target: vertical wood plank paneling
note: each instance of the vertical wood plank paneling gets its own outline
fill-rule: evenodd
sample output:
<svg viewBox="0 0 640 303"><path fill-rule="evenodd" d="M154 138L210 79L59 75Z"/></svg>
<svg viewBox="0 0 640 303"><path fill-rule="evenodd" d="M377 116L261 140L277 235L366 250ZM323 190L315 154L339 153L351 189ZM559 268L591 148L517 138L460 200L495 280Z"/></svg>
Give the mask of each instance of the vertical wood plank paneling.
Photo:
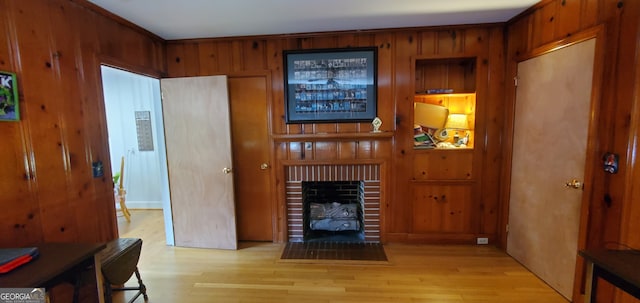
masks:
<svg viewBox="0 0 640 303"><path fill-rule="evenodd" d="M632 184L637 183L637 177L626 172L627 165L634 166L629 158L631 139L637 136L637 130L630 129L633 96L639 85L635 76L637 67L630 63L629 58L637 58L638 44L638 16L640 2L633 1L605 0L550 1L541 6L537 6L515 22L508 24L508 34L507 72L512 73L515 58L544 43L559 39L569 34L574 34L597 25L604 24L606 32L603 50L603 62L595 62L603 65L601 97L598 121L599 128L597 135L600 139L596 148L596 154L614 152L619 154L622 165L618 174L607 174L598 169L594 170L592 201L590 201L589 218L586 247L591 248L601 248L612 242L622 242L622 245L637 247L638 243L627 242L622 233L631 224L622 216L636 216L639 209L630 207L635 202L631 196L627 195ZM598 301L635 302L614 293L614 289L609 285L599 284ZM530 33L527 37L523 30L513 30L528 18L536 21L531 23ZM534 42L524 50L518 48L514 43L528 37ZM513 101L511 84L507 83L506 92L507 104ZM506 216L508 205L503 203L502 217ZM574 296L580 295L580 287L577 283ZM556 24L549 21L549 17L555 17ZM575 25L577 16L580 16L579 25ZM600 168L601 163L589 164ZM504 124L509 125L510 121L507 117ZM504 217L499 227L504 227ZM505 159L509 156L505 151Z"/></svg>
<svg viewBox="0 0 640 303"><path fill-rule="evenodd" d="M30 162L29 155L31 151L27 141L28 130L24 122L5 122L0 125L0 130L3 134L5 144L16 144L13 149L4 147L0 149L0 157L6 165L0 171L0 191L2 198L2 204L4 211L0 213L0 237L4 242L13 243L17 245L25 246L31 243L39 243L42 239L42 229L37 201L37 197L33 195ZM15 50L13 49L16 45L11 42L16 40L15 26L8 21L13 20L13 11L7 4L0 14L0 31L7 33L0 45L0 70L13 72L18 74L19 100L23 104L24 99L19 58L14 57ZM23 105L20 110L23 121L28 115Z"/></svg>
<svg viewBox="0 0 640 303"><path fill-rule="evenodd" d="M385 141L372 141L373 146L371 158L376 159L383 159L387 161L392 158L393 144L391 141L387 140Z"/></svg>
<svg viewBox="0 0 640 303"><path fill-rule="evenodd" d="M451 29L445 30L438 31L437 36L437 51L438 55L453 55L462 53L464 50L464 40L465 30L457 29Z"/></svg>
<svg viewBox="0 0 640 303"><path fill-rule="evenodd" d="M530 30L533 20L533 16L529 15L515 21L507 28L509 42L507 46L507 54L511 57L516 57L527 52L530 48L531 42L530 44L531 37Z"/></svg>
<svg viewBox="0 0 640 303"><path fill-rule="evenodd" d="M61 208L75 210L64 214L68 216L57 216L58 219L63 218L67 219L58 223L60 229L47 239L56 239L58 233L63 234L68 241L78 238L79 228L86 219L82 214L77 214L78 198L87 194L82 185L90 181L92 172L88 170L90 166L86 160L83 132L84 124L82 107L75 104L81 104L80 95L76 93L76 88L74 84L79 82L76 63L76 58L81 58L80 51L76 46L75 40L76 36L68 34L73 32L73 24L64 20L70 20L68 5L50 2L49 11L50 23L59 25L51 28L53 41L53 60L56 72L56 85L59 89L58 96L67 96L55 101L64 110L59 114L61 139L62 155L65 168L64 175L67 187L67 200L59 204Z"/></svg>
<svg viewBox="0 0 640 303"><path fill-rule="evenodd" d="M282 55L283 47L283 41L280 39L270 39L266 41L265 51L266 63L266 68L271 72L272 86L271 88L272 106L270 110L272 130L275 133L285 133L284 114L284 110L285 106L284 99L283 59Z"/></svg>
<svg viewBox="0 0 640 303"><path fill-rule="evenodd" d="M85 143L86 169L90 170L91 164L95 161L103 161L105 167L104 176L112 176L111 167L105 162L109 159L108 139L100 74L99 62L96 53L100 53L100 42L96 38L101 30L97 28L94 15L88 12L86 8L75 6L70 6L74 11L74 26L77 39L76 43L80 44L81 56L75 59L78 65L79 81L84 84L79 86L77 92L81 97L81 106L84 114L83 139ZM79 220L79 230L84 231L79 234L80 241L90 242L88 238L93 238L97 241L108 241L117 233L116 218L112 215L85 216L89 208L93 214L115 214L115 204L112 197L113 185L111 178L104 177L97 179L89 178L82 188L87 190L85 196L79 197L82 202L76 213L83 216L83 220ZM164 63L153 66L164 66ZM90 178L93 174L88 172Z"/></svg>
<svg viewBox="0 0 640 303"><path fill-rule="evenodd" d="M206 41L199 44L198 52L199 62L200 62L199 69L199 73L202 75L210 75L215 73L219 69L217 59L217 53L216 44L211 41Z"/></svg>
<svg viewBox="0 0 640 303"><path fill-rule="evenodd" d="M539 9L533 13L533 19L532 46L535 47L539 46L545 43L551 42L555 38L556 28L556 15L557 11L556 7L558 1L554 0L549 2Z"/></svg>
<svg viewBox="0 0 640 303"><path fill-rule="evenodd" d="M607 208L606 226L613 225L612 222L616 222L617 228L613 228L608 232L604 233L604 241L615 241L616 238L621 240L625 246L640 247L640 243L628 235L638 232L627 228L633 224L631 218L639 216L640 209L631 205L638 203L630 192L638 181L633 174L633 170L637 162L633 153L634 141L639 135L638 130L632 123L637 121L638 113L633 111L637 98L636 94L640 85L637 81L636 75L638 60L640 28L640 3L633 1L625 2L615 14L620 17L619 30L619 40L617 50L616 83L612 94L616 101L613 116L613 129L611 150L620 150L620 163L625 163L618 174L605 176L606 180L610 182L608 191L617 203ZM635 37L635 39L630 39L626 37ZM627 299L625 302L634 302Z"/></svg>
<svg viewBox="0 0 640 303"><path fill-rule="evenodd" d="M375 35L375 39L373 45L377 46L378 66L377 79L378 89L377 93L378 109L377 116L381 119L383 123L380 129L384 131L395 131L395 100L393 94L393 63L392 34L388 33L380 33Z"/></svg>
<svg viewBox="0 0 640 303"><path fill-rule="evenodd" d="M487 89L486 95L484 125L486 130L484 136L486 139L484 145L485 151L483 155L482 174L480 185L482 196L480 208L482 215L480 218L479 233L484 234L494 235L498 233L499 214L499 192L496 188L491 186L491 184L500 184L500 170L494 168L501 167L502 156L501 156L502 128L504 124L504 116L503 116L505 105L503 95L505 88L505 68L495 62L504 62L505 58L504 35L501 29L496 28L489 31L488 52L488 59L490 63L487 70L489 79L491 79L491 84Z"/></svg>
<svg viewBox="0 0 640 303"><path fill-rule="evenodd" d="M575 12L582 12L582 4L583 4L581 0L564 0L557 3L556 26L555 39L561 39L566 37L573 33L577 32L580 27L582 14Z"/></svg>
<svg viewBox="0 0 640 303"><path fill-rule="evenodd" d="M419 41L420 41L419 49L417 50L417 54L424 56L434 55L437 53L438 45L438 38L437 40L438 33L432 30L428 30L420 33L420 37Z"/></svg>
<svg viewBox="0 0 640 303"><path fill-rule="evenodd" d="M288 144L289 150L288 148L289 154L289 159L294 160L303 160L305 159L304 144L303 142L291 142ZM310 151L309 159L312 159L312 155Z"/></svg>
<svg viewBox="0 0 640 303"><path fill-rule="evenodd" d="M231 71L235 72L244 71L244 56L243 51L244 49L243 44L244 44L242 40L234 40L230 42L231 66Z"/></svg>
<svg viewBox="0 0 640 303"><path fill-rule="evenodd" d="M357 156L358 159L370 159L372 155L373 150L372 152L373 145L372 147L371 141L366 141L362 140L356 142Z"/></svg>
<svg viewBox="0 0 640 303"><path fill-rule="evenodd" d="M259 39L248 39L244 43L243 52L243 64L244 70L251 71L261 71L266 68L265 59L266 55L265 51L265 47L266 43L265 40Z"/></svg>
<svg viewBox="0 0 640 303"><path fill-rule="evenodd" d="M60 118L64 110L63 106L57 106L57 102L63 103L64 96L61 91L56 78L57 67L53 57L53 52L51 43L52 39L49 26L50 18L42 18L37 16L49 16L48 5L34 5L34 2L22 1L14 7L18 13L16 17L17 38L18 48L22 50L20 54L33 60L21 60L23 71L31 71L28 73L24 72L21 76L23 82L31 85L23 85L24 97L22 104L30 114L29 119L26 121L32 129L38 129L39 131L32 133L28 139L33 147L33 157L35 161L33 171L40 196L51 197L39 203L44 207L54 207L62 203L67 199L65 169L65 156L63 146ZM43 221L43 229L48 230L54 228ZM47 97L43 96L41 92L47 92ZM46 210L41 209L41 213Z"/></svg>
<svg viewBox="0 0 640 303"><path fill-rule="evenodd" d="M594 26L598 23L599 18L598 17L602 0L592 1L594 0L581 0L581 11L580 24L580 28L588 28Z"/></svg>
<svg viewBox="0 0 640 303"><path fill-rule="evenodd" d="M337 152L337 142L316 142L313 144L314 148L313 147L314 152L312 157L306 159L312 160L310 159L317 160L329 160L334 159Z"/></svg>
<svg viewBox="0 0 640 303"><path fill-rule="evenodd" d="M622 231L621 242L626 243L630 247L640 247L640 234L637 232L640 228L640 206L637 202L640 196L640 187L636 186L629 186L626 188L628 195L627 199L628 203L625 203L624 210L625 215L622 222ZM640 135L640 116L636 114L631 117L630 124L630 128L628 154L636 154L640 148L638 138ZM640 83L640 55L637 50L636 46L635 62L634 83L633 95L631 111L637 113L640 108L640 86L637 84ZM635 2L627 8L635 15L636 25L632 26L631 24L627 25L636 28L636 41L640 40L640 24L638 14L640 11L640 5ZM631 183L640 180L640 165L634 160L629 166L628 174L627 175ZM625 303L638 302L638 299L634 299L627 292L619 295L623 299L619 301Z"/></svg>
<svg viewBox="0 0 640 303"><path fill-rule="evenodd" d="M182 77L186 76L184 58L185 53L183 44L167 44L167 72L169 75L169 77Z"/></svg>
<svg viewBox="0 0 640 303"><path fill-rule="evenodd" d="M327 34L325 35L321 35L312 37L308 46L308 48L320 49L321 48L337 48L338 46L338 35L332 34Z"/></svg>
<svg viewBox="0 0 640 303"><path fill-rule="evenodd" d="M465 30L464 41L464 53L469 54L480 54L485 53L487 48L487 44L490 43L489 38L489 31L485 28L471 28ZM464 75L461 79L465 79Z"/></svg>
<svg viewBox="0 0 640 303"><path fill-rule="evenodd" d="M395 56L394 60L393 87L395 88L396 112L395 121L397 134L411 134L413 127L412 109L413 103L413 85L411 59L416 53L419 42L417 33L412 31L396 33L392 46ZM387 221L389 232L406 233L410 231L411 213L411 199L408 181L412 167L410 153L413 147L413 139L408 136L399 135L395 137L396 145L393 153L392 164L396 173L391 178L393 196L391 200L387 201L389 217Z"/></svg>
<svg viewBox="0 0 640 303"><path fill-rule="evenodd" d="M338 35L336 38L336 47L341 48L345 48L358 46L359 37L355 36L357 35L352 33L350 34L346 34Z"/></svg>
<svg viewBox="0 0 640 303"><path fill-rule="evenodd" d="M223 40L217 43L216 42L217 46L219 73L226 74L230 73L233 69L232 67L233 61L231 44L228 40Z"/></svg>
<svg viewBox="0 0 640 303"><path fill-rule="evenodd" d="M31 245L45 241L91 242L111 240L117 235L111 178L93 178L91 165L92 161L103 160L106 174L110 174L101 86L99 82L99 57L104 56L150 70L159 70L164 67L164 44L156 38L118 23L91 10L75 1L61 0L27 0L23 1L2 1L0 30L3 34L0 49L0 69L17 71L19 86L22 118L20 122L0 124L0 130L8 140L0 155L4 162L2 173L2 191L0 199L3 209L12 209L0 217L4 223L0 236L0 246Z"/></svg>
<svg viewBox="0 0 640 303"><path fill-rule="evenodd" d="M357 143L353 142L338 142L337 159L343 160L356 158L356 149Z"/></svg>
<svg viewBox="0 0 640 303"><path fill-rule="evenodd" d="M185 76L190 77L203 76L200 72L199 51L199 43L188 43L184 45L184 54L182 59L184 63Z"/></svg>
<svg viewBox="0 0 640 303"><path fill-rule="evenodd" d="M628 143L622 135L628 131L628 124L630 106L622 95L630 96L628 92L630 84L626 78L633 74L629 72L630 65L622 62L623 56L632 56L630 52L635 52L632 41L623 38L624 26L625 6L617 8L617 1L608 1L602 11L608 14L600 17L609 16L602 21L607 21L606 32L606 61L614 63L604 65L603 86L605 88L602 94L600 125L602 125L600 132L600 152L620 151L620 163L626 162ZM594 183L605 185L594 189L594 200L591 206L590 226L587 247L601 247L608 242L618 242L620 238L622 209L624 204L628 203L623 195L624 189L627 185L623 176L619 174L612 175L606 174L601 170L596 170ZM613 288L608 286L608 289L598 291L607 298L613 292ZM610 203L605 202L609 199Z"/></svg>
<svg viewBox="0 0 640 303"><path fill-rule="evenodd" d="M85 176L90 170L90 161L104 159L105 167L109 167L101 105L101 96L96 57L103 55L156 70L166 70L171 77L251 70L262 63L272 73L273 129L278 134L325 131L316 125L284 125L281 51L286 49L340 47L351 45L366 46L368 41L379 47L379 114L383 120L383 129L397 131L392 141L371 141L366 153L351 152L351 142L313 147L314 151L307 154L299 142L278 144L278 157L287 160L314 159L314 152L329 158L366 157L373 158L382 157L393 162L388 174L391 185L388 232L408 232L409 210L399 198L406 198L405 178L411 169L405 155L411 142L400 135L410 130L407 123L410 113L405 96L411 95L414 78L410 80L410 57L420 54L468 54L483 47L473 38L481 29L425 30L413 35L403 30L378 32L374 35L360 33L334 34L311 38L288 37L267 39L254 53L252 38L235 45L227 40L213 42L211 52L215 53L215 65L205 59L204 44L172 42L164 50L161 43L89 10L72 1L54 0L49 1L28 0L24 1L3 1L1 30L6 38L0 50L0 69L18 69L24 120L16 125L0 127L3 134L8 134L14 148L0 153L13 169L7 180L15 192L28 191L31 195L14 194L24 204L10 204L17 217L0 236L0 243L5 244L27 234L26 242L44 238L44 228L48 237L65 240L113 238L112 198L108 196L111 181ZM509 25L508 60L535 47L563 36L605 22L609 25L607 60L616 66L608 70L609 79L604 92L603 103L613 105L605 110L603 138L615 134L602 148L624 154L628 145L628 115L634 87L632 65L625 59L636 53L635 39L627 39L635 17L628 12L638 8L636 2L624 1L624 15L616 0L568 1L564 7L557 1L551 1ZM496 109L501 107L489 100L501 97L493 88L496 70L490 64L491 79L485 97L487 149L483 155L484 205L481 226L488 233L492 228L488 193L499 186L488 183L495 168L490 168L501 155L491 140L500 132L495 126L501 123ZM593 211L604 215L602 221L594 220L596 239L616 239L619 234L621 203L629 203L629 197L617 195L636 179L617 175L601 182L613 196L612 208L608 208L595 200ZM58 221L50 218L59 214L60 198L82 210ZM95 227L81 217L92 204L98 206L97 221L110 227ZM331 126L334 132L368 131L368 123ZM59 28L70 28L78 38L59 37L63 31L53 29L53 19L68 23ZM70 230L81 228L99 229L99 235L79 234L66 238ZM33 181L25 181L25 175L32 168L35 172ZM47 217L40 228L36 222L40 216ZM81 122L71 121L71 115L79 115ZM61 222L66 223L66 234L59 229ZM69 96L75 89L82 97ZM500 46L492 41L492 50ZM500 59L492 55L488 62ZM69 56L81 57L68 61ZM415 45L407 40L411 35Z"/></svg>

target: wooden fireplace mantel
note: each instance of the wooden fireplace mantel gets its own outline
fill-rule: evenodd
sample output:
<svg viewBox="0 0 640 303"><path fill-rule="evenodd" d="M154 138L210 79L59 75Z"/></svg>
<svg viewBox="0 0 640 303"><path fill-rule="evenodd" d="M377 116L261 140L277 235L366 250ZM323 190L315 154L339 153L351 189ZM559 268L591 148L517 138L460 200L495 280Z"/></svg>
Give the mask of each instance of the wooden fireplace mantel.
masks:
<svg viewBox="0 0 640 303"><path fill-rule="evenodd" d="M284 142L307 141L311 142L320 141L352 141L365 140L386 139L390 139L394 136L394 132L388 131L382 131L377 133L373 132L341 133L325 133L303 134L276 134L272 135L273 140L277 142Z"/></svg>

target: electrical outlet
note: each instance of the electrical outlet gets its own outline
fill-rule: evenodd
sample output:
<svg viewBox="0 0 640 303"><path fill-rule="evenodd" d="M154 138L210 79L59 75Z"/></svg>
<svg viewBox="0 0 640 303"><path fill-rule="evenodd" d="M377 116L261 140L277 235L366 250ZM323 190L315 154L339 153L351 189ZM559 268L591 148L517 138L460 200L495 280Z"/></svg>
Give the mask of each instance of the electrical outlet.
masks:
<svg viewBox="0 0 640 303"><path fill-rule="evenodd" d="M488 244L488 238L484 238L480 237L478 238L477 239L477 244L479 245Z"/></svg>

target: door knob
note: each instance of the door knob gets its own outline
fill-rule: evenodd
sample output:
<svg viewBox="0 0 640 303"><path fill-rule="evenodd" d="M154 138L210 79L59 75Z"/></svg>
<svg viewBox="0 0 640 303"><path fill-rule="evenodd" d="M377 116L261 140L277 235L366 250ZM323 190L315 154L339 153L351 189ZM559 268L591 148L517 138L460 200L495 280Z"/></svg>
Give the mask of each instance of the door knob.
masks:
<svg viewBox="0 0 640 303"><path fill-rule="evenodd" d="M228 174L232 172L232 170L233 169L229 168L226 167L222 169L223 173Z"/></svg>
<svg viewBox="0 0 640 303"><path fill-rule="evenodd" d="M267 163L262 163L260 166L261 171L262 170L265 170L269 168L269 164Z"/></svg>
<svg viewBox="0 0 640 303"><path fill-rule="evenodd" d="M566 187L571 188L577 189L581 189L583 186L582 182L581 182L576 179L572 179L572 180L566 183L565 184Z"/></svg>

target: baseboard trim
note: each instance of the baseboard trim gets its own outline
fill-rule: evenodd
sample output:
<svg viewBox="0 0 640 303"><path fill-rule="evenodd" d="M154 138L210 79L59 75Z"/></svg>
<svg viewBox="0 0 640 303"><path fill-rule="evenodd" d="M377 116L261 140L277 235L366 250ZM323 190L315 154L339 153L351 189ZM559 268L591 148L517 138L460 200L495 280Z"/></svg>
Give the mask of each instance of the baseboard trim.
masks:
<svg viewBox="0 0 640 303"><path fill-rule="evenodd" d="M162 202L160 201L131 201L127 200L125 203L127 208L130 209L162 209ZM116 203L116 209L120 209L120 207L119 203Z"/></svg>

